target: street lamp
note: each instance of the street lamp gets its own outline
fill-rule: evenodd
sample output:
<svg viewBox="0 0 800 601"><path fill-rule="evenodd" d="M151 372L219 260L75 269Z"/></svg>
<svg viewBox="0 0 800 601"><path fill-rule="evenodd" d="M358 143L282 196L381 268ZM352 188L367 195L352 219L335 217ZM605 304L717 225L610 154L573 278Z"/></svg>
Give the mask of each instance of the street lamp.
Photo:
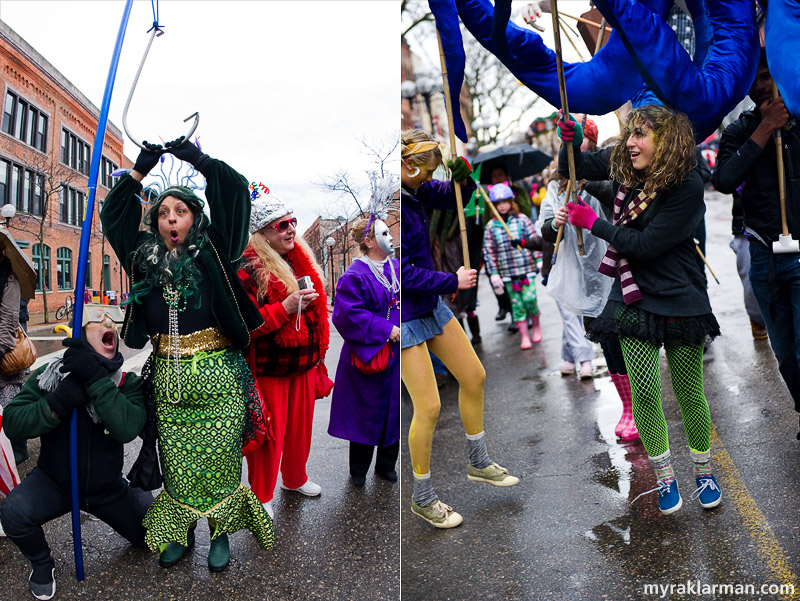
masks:
<svg viewBox="0 0 800 601"><path fill-rule="evenodd" d="M10 219L14 217L16 213L16 207L12 204L4 204L0 209L0 215L5 218L6 224L6 229L9 229L10 225Z"/></svg>
<svg viewBox="0 0 800 601"><path fill-rule="evenodd" d="M327 236L321 243L324 253L323 261L324 263L324 269L327 280L330 273L328 268L329 254L332 248L336 242L332 236ZM336 288L331 288L331 292L330 296L333 301L333 292Z"/></svg>
<svg viewBox="0 0 800 601"><path fill-rule="evenodd" d="M473 121L472 125L473 129L478 133L478 138L484 138L485 141L481 144L487 144L491 136L491 134L487 131L492 128L499 128L500 124L499 119L490 119L486 113L482 113ZM484 136L480 136L481 132L486 132Z"/></svg>

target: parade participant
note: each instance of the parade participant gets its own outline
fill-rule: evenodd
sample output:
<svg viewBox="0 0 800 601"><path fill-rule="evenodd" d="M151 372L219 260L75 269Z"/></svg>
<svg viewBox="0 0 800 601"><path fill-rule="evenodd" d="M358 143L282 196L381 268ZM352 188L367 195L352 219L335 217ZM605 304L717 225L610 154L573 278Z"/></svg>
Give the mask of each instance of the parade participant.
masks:
<svg viewBox="0 0 800 601"><path fill-rule="evenodd" d="M13 272L11 260L0 253L0 357L15 348L17 329L20 324L21 306L21 294L19 280ZM0 406L5 407L21 389L29 374L28 369L12 374L0 374ZM19 439L9 436L15 462L18 466L28 460L29 456L27 439Z"/></svg>
<svg viewBox="0 0 800 601"><path fill-rule="evenodd" d="M559 254L560 260L551 269L548 281L548 291L556 301L562 320L562 337L560 373L565 376L575 375L576 365L580 365L579 377L583 380L591 380L593 376L593 360L595 353L591 344L585 337L581 315L568 309L564 302L583 300L588 296L584 286L583 270L587 262L581 259L576 265L581 270L574 273L564 274L564 278L573 286L572 293L575 298L564 299L557 276L559 271L563 271L566 263L574 257L566 254L578 255L577 241L572 232L565 229L560 243ZM567 181L563 178L555 178L547 185L547 193L541 207L540 220L537 225L542 233L542 238L552 243L556 242L558 229L565 221L566 208L564 208L565 190ZM584 245L590 248L596 239L584 240ZM601 310L605 302L605 296L602 300ZM606 246L603 241L604 246L600 255L604 252ZM593 265L594 271L598 265ZM581 195L586 200L587 196Z"/></svg>
<svg viewBox="0 0 800 601"><path fill-rule="evenodd" d="M415 478L411 512L439 528L452 528L462 523L462 516L440 501L433 488L430 475L431 444L440 408L440 401L429 353L429 349L441 360L459 383L459 409L466 434L469 460L468 479L500 486L512 486L520 481L490 459L486 446L483 417L485 371L461 327L439 296L476 286L477 270L460 267L456 273L434 272L430 249L429 229L424 208L452 209L456 206L454 183L432 180L432 174L443 161L438 142L422 130L407 130L402 133L401 150L401 201L403 236L401 243L401 279L403 287L403 309L401 319L401 376L415 407L409 430L409 449ZM454 181L460 182L465 195L475 189L475 183L469 178L470 166L463 158L448 162Z"/></svg>
<svg viewBox="0 0 800 601"><path fill-rule="evenodd" d="M782 232L777 159L773 134L780 130L786 165L786 214L788 230L793 240L800 239L800 212L797 207L800 199L800 186L790 167L800 150L800 136L794 116L789 115L782 98L772 99L772 77L762 48L760 63L748 96L757 104L755 110L745 112L725 129L720 140L717 164L712 180L716 189L723 193L733 193L744 183L741 194L745 233L748 237L750 257L749 279L784 381L794 401L795 410L800 412L800 297L797 286L800 270L797 252L773 252L773 244Z"/></svg>
<svg viewBox="0 0 800 601"><path fill-rule="evenodd" d="M310 451L315 401L315 382L317 377L328 378L324 360L329 343L329 314L321 270L307 244L296 233L297 219L291 216L292 211L262 183L251 187L253 203L249 229L251 235L238 275L247 293L264 320L264 325L251 333L252 339L246 355L271 419L273 436L257 449L246 454L249 482L255 494L273 516L272 500L279 470L282 477L281 488L310 496L318 496L322 489L307 476L306 466ZM312 285L301 289L297 280L309 276Z"/></svg>
<svg viewBox="0 0 800 601"><path fill-rule="evenodd" d="M393 239L385 222L374 214L357 221L350 233L362 253L339 279L332 318L334 325L344 340L336 375L336 385L333 392L328 434L350 441L349 470L354 486L362 487L376 447L375 474L394 483L398 479L395 465L399 450L400 416L400 304L399 259L393 258Z"/></svg>
<svg viewBox="0 0 800 601"><path fill-rule="evenodd" d="M100 216L105 234L131 279L131 289L122 335L127 346L140 349L150 337L153 346L152 381L156 405L159 447L164 487L145 516L146 542L152 550L159 549L161 566L173 567L195 543L194 529L199 518L208 518L212 538L207 562L211 571L220 571L228 565L230 556L227 534L245 528L252 531L262 548L271 548L273 536L272 521L251 490L241 483L242 445L251 442L266 428L258 394L242 352L251 339L249 333L264 323L236 277L235 264L246 246L250 204L247 180L229 166L202 153L195 145L180 139L164 148L153 145L141 152L131 173L123 175L105 199ZM172 185L158 195L144 217L145 229L140 230L142 181L166 151L194 166L206 178L210 220L203 211L204 203L190 188Z"/></svg>
<svg viewBox="0 0 800 601"><path fill-rule="evenodd" d="M41 447L37 465L25 479L9 493L0 512L0 519L8 536L32 564L29 582L31 591L37 599L51 599L55 593L55 563L41 526L71 510L69 458L70 420L74 408L78 409L78 485L80 508L102 520L136 547L145 548L145 530L141 523L153 496L149 493L131 488L122 476L125 443L132 441L143 429L146 417L142 379L135 374L122 372L123 357L119 350L118 323L122 322L122 312L117 306L84 305L82 338L65 340L66 354L33 372L19 393L4 410L3 427L13 437L28 438L41 437Z"/></svg>
<svg viewBox="0 0 800 601"><path fill-rule="evenodd" d="M574 145L576 177L582 179L596 180L610 178L619 184L612 223L602 220L585 202L568 203L569 222L610 243L599 271L615 278L606 308L590 326L589 338L599 342L618 335L630 380L633 399L633 418L656 473L659 509L666 515L681 509L682 501L672 468L666 420L661 405L661 384L659 366L659 347L664 344L674 392L679 404L694 466L697 488L692 494L705 509L718 506L722 495L710 468L710 412L704 393L702 356L705 339L719 335L719 326L711 311L703 274L696 263L693 233L704 214L703 183L694 161L694 135L687 117L662 106L647 105L630 111L622 140L615 147L594 153L580 152L580 126L570 119L560 119L558 131L565 143ZM559 172L568 175L566 144L559 155Z"/></svg>
<svg viewBox="0 0 800 601"><path fill-rule="evenodd" d="M495 205L502 221L495 216L486 226L483 245L484 258L493 288L498 292L503 288L510 298L512 310L512 319L521 338L520 349L530 349L533 343L540 343L542 338L536 294L535 275L535 267L532 257L531 250L535 248L541 249L541 240L537 235L533 224L529 217L522 213L514 200L514 193L506 183L499 183L489 188L490 201ZM510 238L503 224L504 223L514 237ZM528 321L529 317L532 323L532 328L529 333Z"/></svg>

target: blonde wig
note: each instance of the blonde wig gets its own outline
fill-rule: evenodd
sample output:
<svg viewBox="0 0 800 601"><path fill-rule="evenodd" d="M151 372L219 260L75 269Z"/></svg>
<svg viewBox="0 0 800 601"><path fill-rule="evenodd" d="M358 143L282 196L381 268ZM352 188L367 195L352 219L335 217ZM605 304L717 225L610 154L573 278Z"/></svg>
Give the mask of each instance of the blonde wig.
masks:
<svg viewBox="0 0 800 601"><path fill-rule="evenodd" d="M253 250L261 263L262 269L255 269L255 277L258 288L258 296L259 302L264 302L269 286L270 276L276 277L286 286L287 296L300 289L289 262L281 255L271 247L266 238L256 231L250 237L248 248ZM311 249L301 237L295 237L294 241L295 247L290 253L296 252L298 248L306 255L323 282L325 281L321 268L317 262Z"/></svg>

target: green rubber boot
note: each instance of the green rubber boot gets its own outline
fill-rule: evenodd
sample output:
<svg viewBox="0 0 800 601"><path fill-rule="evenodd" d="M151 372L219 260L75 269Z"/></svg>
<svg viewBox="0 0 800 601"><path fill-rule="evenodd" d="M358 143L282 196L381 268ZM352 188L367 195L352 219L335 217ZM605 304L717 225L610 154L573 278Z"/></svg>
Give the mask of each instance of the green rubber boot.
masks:
<svg viewBox="0 0 800 601"><path fill-rule="evenodd" d="M161 553L159 559L160 565L165 568L170 568L179 562L184 556L187 550L193 547L195 543L195 536L194 529L188 531L187 542L187 547L177 542L170 542Z"/></svg>
<svg viewBox="0 0 800 601"><path fill-rule="evenodd" d="M230 559L230 554L228 536L225 532L216 538L212 540L210 544L210 548L208 558L208 566L211 572L219 572L223 570L228 566Z"/></svg>

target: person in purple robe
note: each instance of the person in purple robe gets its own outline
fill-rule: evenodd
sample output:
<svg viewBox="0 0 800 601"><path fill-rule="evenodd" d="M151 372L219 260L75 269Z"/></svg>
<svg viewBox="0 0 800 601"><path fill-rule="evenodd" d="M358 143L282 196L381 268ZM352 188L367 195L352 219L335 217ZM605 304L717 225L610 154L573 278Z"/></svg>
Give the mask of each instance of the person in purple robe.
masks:
<svg viewBox="0 0 800 601"><path fill-rule="evenodd" d="M376 475L391 482L397 482L396 462L399 452L400 414L400 306L399 259L390 258L394 252L392 237L385 222L374 214L357 222L350 234L363 254L350 265L337 284L332 321L344 341L338 364L328 431L330 435L350 441L349 456L349 470L354 487L363 487L374 454Z"/></svg>

